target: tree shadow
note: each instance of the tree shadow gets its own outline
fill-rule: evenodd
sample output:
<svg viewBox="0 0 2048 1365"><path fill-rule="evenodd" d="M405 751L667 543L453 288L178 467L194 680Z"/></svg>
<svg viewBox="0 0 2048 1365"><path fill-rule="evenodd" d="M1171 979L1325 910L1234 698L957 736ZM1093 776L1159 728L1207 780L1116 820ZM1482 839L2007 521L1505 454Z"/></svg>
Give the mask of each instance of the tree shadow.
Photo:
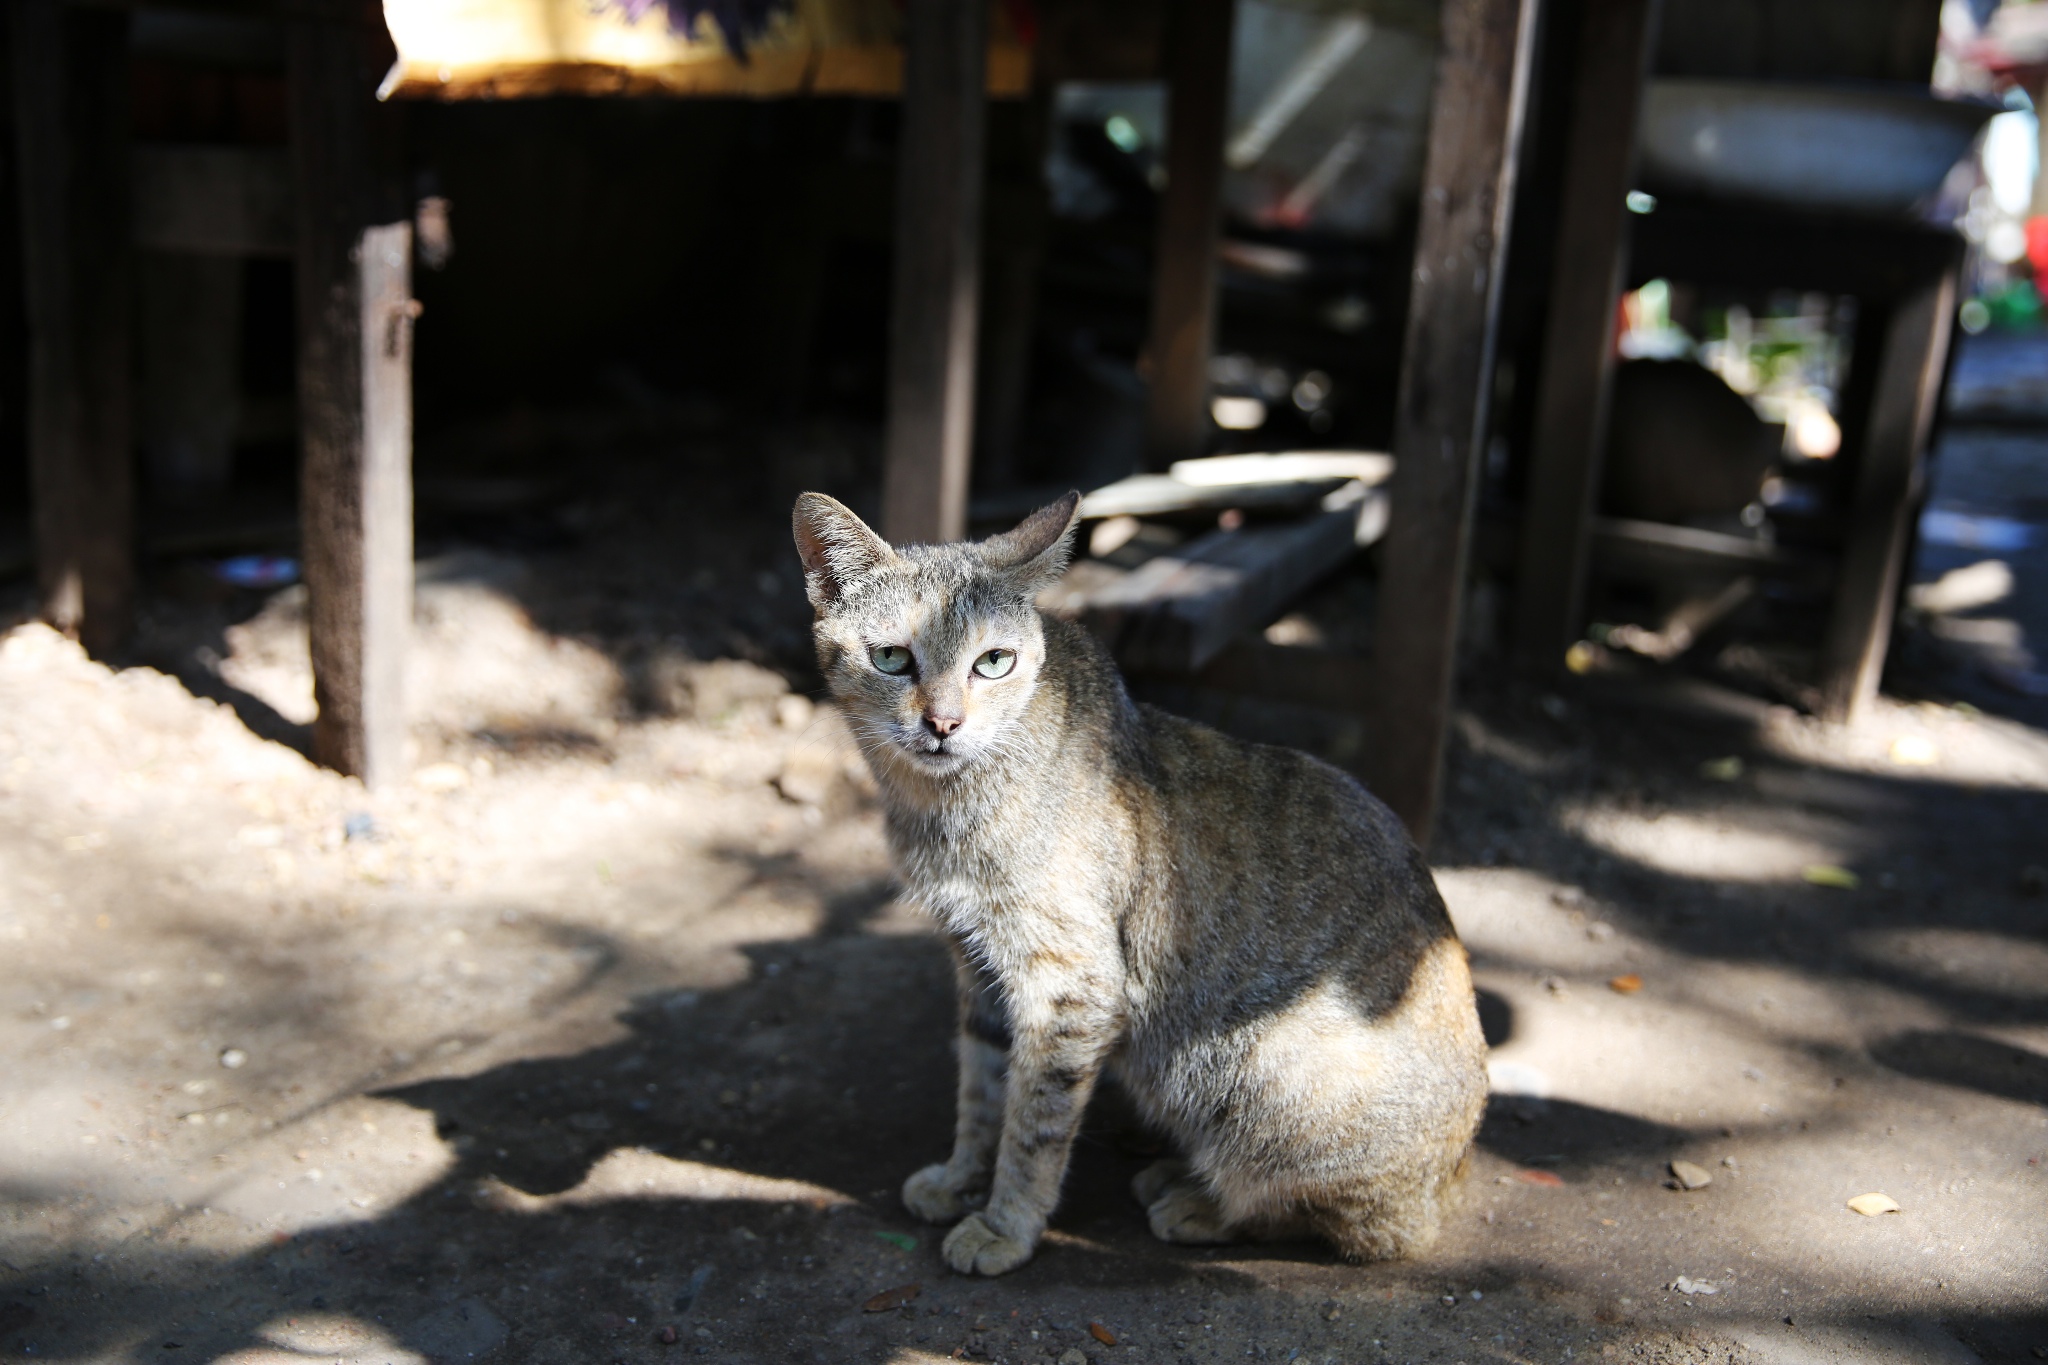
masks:
<svg viewBox="0 0 2048 1365"><path fill-rule="evenodd" d="M2048 1057L1999 1041L1955 1030L1912 1030L1873 1043L1869 1050L1874 1059L1895 1071L1923 1080L1975 1090L1990 1096L2048 1107Z"/></svg>

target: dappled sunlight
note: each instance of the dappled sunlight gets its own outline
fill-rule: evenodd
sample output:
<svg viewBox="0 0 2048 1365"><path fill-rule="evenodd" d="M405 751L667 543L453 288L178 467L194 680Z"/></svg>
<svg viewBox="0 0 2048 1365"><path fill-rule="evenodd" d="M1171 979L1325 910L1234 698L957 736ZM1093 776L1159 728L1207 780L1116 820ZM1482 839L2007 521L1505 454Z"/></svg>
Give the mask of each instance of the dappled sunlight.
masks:
<svg viewBox="0 0 2048 1365"><path fill-rule="evenodd" d="M1928 926L1916 928L1890 928L1859 931L1850 937L1854 953L1869 963L1908 978L1923 980L1944 990L1966 991L2023 1005L2048 1004L2048 943L2007 934L1968 929Z"/></svg>
<svg viewBox="0 0 2048 1365"><path fill-rule="evenodd" d="M1753 819L1727 815L1710 816L1675 811L1649 815L1601 806L1564 807L1559 813L1560 825L1604 851L1668 874L1714 881L1763 883L1799 881L1806 867L1854 861L1861 848L1843 846L1848 840L1827 838L1808 820L1780 815L1772 823L1760 814Z"/></svg>

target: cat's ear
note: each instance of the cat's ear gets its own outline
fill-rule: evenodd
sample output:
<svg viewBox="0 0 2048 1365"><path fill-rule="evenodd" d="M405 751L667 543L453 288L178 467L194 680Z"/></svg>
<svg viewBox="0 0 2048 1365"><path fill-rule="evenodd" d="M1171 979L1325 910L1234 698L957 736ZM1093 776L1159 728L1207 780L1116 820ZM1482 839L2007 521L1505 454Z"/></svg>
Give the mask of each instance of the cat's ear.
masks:
<svg viewBox="0 0 2048 1365"><path fill-rule="evenodd" d="M799 495L793 511L793 534L805 572L807 594L814 607L820 611L843 594L853 582L895 559L894 550L853 512L830 496L812 492Z"/></svg>
<svg viewBox="0 0 2048 1365"><path fill-rule="evenodd" d="M1073 535L1081 501L1081 493L1071 490L1066 496L1033 513L1011 531L987 539L981 546L984 559L992 568L1004 570L1019 580L1027 601L1059 578L1071 557Z"/></svg>

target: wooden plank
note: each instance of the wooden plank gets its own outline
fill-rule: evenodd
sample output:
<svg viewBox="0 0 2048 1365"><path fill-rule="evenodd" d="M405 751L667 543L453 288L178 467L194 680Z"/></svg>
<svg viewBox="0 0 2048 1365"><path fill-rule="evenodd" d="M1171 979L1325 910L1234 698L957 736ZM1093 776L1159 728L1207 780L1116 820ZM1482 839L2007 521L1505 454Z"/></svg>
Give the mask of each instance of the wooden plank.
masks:
<svg viewBox="0 0 2048 1365"><path fill-rule="evenodd" d="M1625 197L1631 186L1642 92L1652 45L1656 0L1586 0L1582 8L1558 237L1551 273L1516 598L1516 648L1524 663L1546 671L1561 668L1565 651L1578 636L1589 555L1588 527L1600 478L1614 367L1615 318L1626 250Z"/></svg>
<svg viewBox="0 0 2048 1365"><path fill-rule="evenodd" d="M1247 454L1175 462L1166 474L1137 474L1094 490L1084 498L1078 513L1084 520L1117 516L1160 517L1193 514L1211 514L1233 508L1249 512L1306 511L1352 480L1376 487L1391 477L1393 458L1378 452L1317 451L1280 454Z"/></svg>
<svg viewBox="0 0 2048 1365"><path fill-rule="evenodd" d="M1806 582L1825 581L1833 567L1825 557L1813 552L1781 546L1722 532L1621 518L1593 517L1589 529L1594 552L1603 565L1684 572L1739 573Z"/></svg>
<svg viewBox="0 0 2048 1365"><path fill-rule="evenodd" d="M289 152L254 147L161 145L135 148L133 159L134 242L137 246L157 251L222 256L288 257L297 245Z"/></svg>
<svg viewBox="0 0 2048 1365"><path fill-rule="evenodd" d="M1179 0L1167 10L1164 52L1168 93L1166 184L1160 206L1152 295L1146 430L1146 468L1157 469L1201 453L1209 431L1208 380L1215 317L1216 269L1234 7L1233 0Z"/></svg>
<svg viewBox="0 0 2048 1365"><path fill-rule="evenodd" d="M1437 805L1458 623L1478 473L1488 423L1500 290L1522 133L1537 0L1446 0L1396 415L1391 523L1383 550L1376 647L1378 704L1369 761L1372 784L1422 844L1428 841Z"/></svg>
<svg viewBox="0 0 2048 1365"><path fill-rule="evenodd" d="M385 156L375 100L381 20L374 5L345 1L298 11L288 34L295 192L298 225L299 401L303 454L301 485L302 550L318 715L313 734L315 759L374 786L390 783L406 768L402 684L411 614L410 382L412 304L409 294L410 224L385 218L395 208L378 173Z"/></svg>
<svg viewBox="0 0 2048 1365"><path fill-rule="evenodd" d="M896 543L956 541L965 535L980 287L980 239L985 131L986 7L949 0L909 0L906 11L902 119L898 150L888 421L885 443L883 530Z"/></svg>
<svg viewBox="0 0 2048 1365"><path fill-rule="evenodd" d="M129 325L127 15L119 11L73 8L52 0L21 0L10 8L16 144L30 360L28 442L38 589L44 617L98 655L118 647L131 625L134 576Z"/></svg>
<svg viewBox="0 0 2048 1365"><path fill-rule="evenodd" d="M1928 280L1893 310L1878 364L1876 390L1861 451L1848 533L1824 651L1821 712L1829 719L1852 723L1874 698L1882 674L1905 555L1911 536L1910 518L1918 502L1926 447L1939 399L1955 305L1956 273L1953 268Z"/></svg>
<svg viewBox="0 0 2048 1365"><path fill-rule="evenodd" d="M1112 579L1069 607L1103 639L1126 668L1142 672L1188 673L1203 668L1233 640L1268 624L1295 596L1349 559L1361 546L1377 538L1386 525L1384 491L1362 489L1332 498L1332 505L1301 520L1211 532Z"/></svg>

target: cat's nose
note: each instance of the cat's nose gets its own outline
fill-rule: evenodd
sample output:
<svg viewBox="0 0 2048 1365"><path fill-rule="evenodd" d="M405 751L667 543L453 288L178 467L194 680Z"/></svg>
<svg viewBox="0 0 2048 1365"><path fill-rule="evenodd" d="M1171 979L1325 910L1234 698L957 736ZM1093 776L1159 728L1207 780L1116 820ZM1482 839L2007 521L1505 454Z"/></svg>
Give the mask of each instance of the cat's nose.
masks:
<svg viewBox="0 0 2048 1365"><path fill-rule="evenodd" d="M960 728L964 721L964 716L943 713L932 711L925 714L924 723L935 735L941 738L948 737Z"/></svg>

